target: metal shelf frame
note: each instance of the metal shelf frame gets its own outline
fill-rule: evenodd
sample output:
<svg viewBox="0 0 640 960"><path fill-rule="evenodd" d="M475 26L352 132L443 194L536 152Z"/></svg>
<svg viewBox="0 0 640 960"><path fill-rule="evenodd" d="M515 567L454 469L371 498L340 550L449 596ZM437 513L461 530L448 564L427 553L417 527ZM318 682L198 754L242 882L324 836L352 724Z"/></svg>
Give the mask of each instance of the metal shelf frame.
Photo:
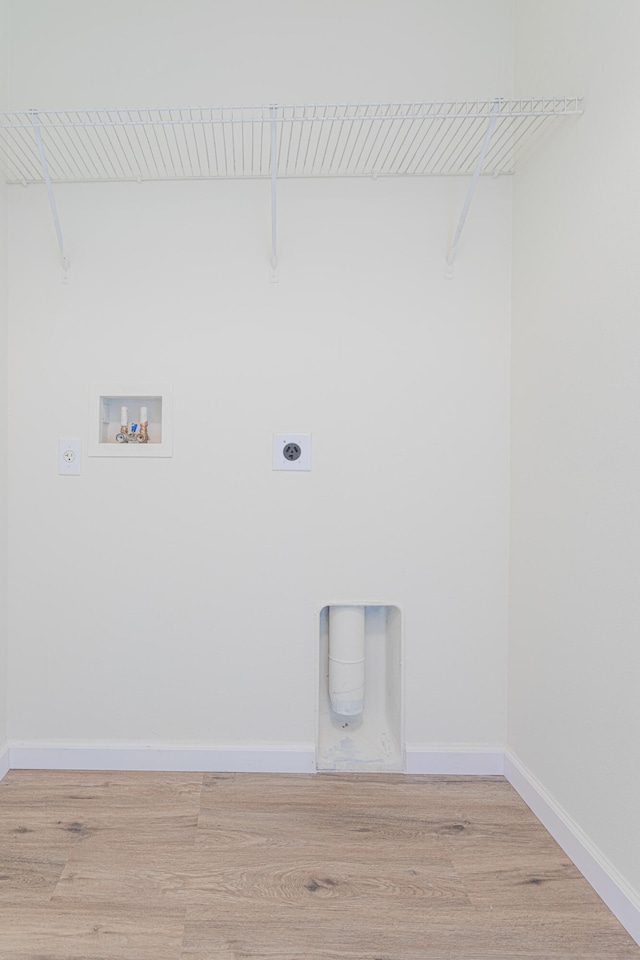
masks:
<svg viewBox="0 0 640 960"><path fill-rule="evenodd" d="M278 178L305 177L470 176L471 187L447 261L452 264L479 175L510 175L536 142L563 118L579 116L584 110L581 97L558 98L337 104L78 110L31 110L0 113L0 158L8 183L46 183L63 265L68 270L53 193L55 183L200 179L263 178L272 181L272 273L277 274L276 229L276 186Z"/></svg>

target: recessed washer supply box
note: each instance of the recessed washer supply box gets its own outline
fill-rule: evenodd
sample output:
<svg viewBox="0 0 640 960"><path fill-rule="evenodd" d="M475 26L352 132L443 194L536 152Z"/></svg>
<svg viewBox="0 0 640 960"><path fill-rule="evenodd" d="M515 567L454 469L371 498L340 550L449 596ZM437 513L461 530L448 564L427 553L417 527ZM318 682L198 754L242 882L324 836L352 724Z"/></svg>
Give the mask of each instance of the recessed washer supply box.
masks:
<svg viewBox="0 0 640 960"><path fill-rule="evenodd" d="M94 384L90 389L89 456L142 457L172 457L173 426L171 389L167 383L116 383ZM121 432L121 414L123 406L127 408L127 420L129 429L133 423L139 425L141 408L146 408L148 420L148 442L142 443L133 440L129 442L118 442L116 438Z"/></svg>

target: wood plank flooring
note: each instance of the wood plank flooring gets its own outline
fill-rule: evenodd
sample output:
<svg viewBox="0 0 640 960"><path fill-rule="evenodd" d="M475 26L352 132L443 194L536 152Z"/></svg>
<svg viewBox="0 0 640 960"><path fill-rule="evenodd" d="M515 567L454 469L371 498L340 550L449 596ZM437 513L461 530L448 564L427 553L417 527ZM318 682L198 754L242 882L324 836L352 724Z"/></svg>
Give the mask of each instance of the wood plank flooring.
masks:
<svg viewBox="0 0 640 960"><path fill-rule="evenodd" d="M638 948L504 778L482 778L336 774L288 775L11 771L0 785L0 960L506 960L640 960Z"/></svg>

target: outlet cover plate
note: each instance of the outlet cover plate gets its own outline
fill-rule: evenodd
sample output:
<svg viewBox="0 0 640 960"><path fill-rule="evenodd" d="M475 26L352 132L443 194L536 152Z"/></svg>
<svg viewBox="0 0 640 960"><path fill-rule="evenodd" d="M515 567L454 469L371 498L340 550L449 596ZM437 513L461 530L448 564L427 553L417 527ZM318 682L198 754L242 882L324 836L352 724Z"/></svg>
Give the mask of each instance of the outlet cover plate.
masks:
<svg viewBox="0 0 640 960"><path fill-rule="evenodd" d="M311 434L279 433L274 435L273 466L273 470L302 471L311 471ZM288 459L285 455L285 449L291 446L300 447L300 455L295 459Z"/></svg>
<svg viewBox="0 0 640 960"><path fill-rule="evenodd" d="M79 438L60 438L59 443L58 473L65 476L80 475L81 469L81 442Z"/></svg>

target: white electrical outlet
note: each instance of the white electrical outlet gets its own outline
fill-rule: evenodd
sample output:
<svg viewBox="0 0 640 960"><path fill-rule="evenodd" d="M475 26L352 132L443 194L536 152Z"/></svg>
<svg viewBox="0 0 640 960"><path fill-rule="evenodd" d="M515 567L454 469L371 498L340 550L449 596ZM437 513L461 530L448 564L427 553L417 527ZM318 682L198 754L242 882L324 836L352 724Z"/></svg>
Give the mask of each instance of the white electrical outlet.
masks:
<svg viewBox="0 0 640 960"><path fill-rule="evenodd" d="M273 470L304 471L311 471L311 434L280 433L274 435Z"/></svg>
<svg viewBox="0 0 640 960"><path fill-rule="evenodd" d="M79 438L67 438L59 440L59 456L58 473L65 476L80 475L81 469L81 465L80 446L81 442Z"/></svg>

